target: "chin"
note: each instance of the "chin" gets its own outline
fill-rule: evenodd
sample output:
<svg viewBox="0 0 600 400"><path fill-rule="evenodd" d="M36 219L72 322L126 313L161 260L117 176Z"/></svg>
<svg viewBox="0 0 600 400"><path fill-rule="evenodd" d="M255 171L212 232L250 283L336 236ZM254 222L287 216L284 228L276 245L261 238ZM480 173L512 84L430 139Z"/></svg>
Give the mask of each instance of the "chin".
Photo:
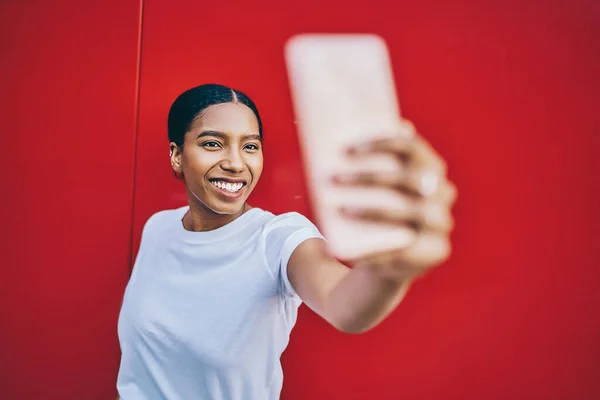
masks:
<svg viewBox="0 0 600 400"><path fill-rule="evenodd" d="M206 199L199 199L203 205L216 214L223 215L231 215L239 213L244 207L248 196L243 196L239 198L235 199L223 199L216 196L209 195L204 198Z"/></svg>
<svg viewBox="0 0 600 400"><path fill-rule="evenodd" d="M245 202L245 201L238 204L220 205L208 206L208 208L212 211L217 214L224 215L232 215L238 213L243 209Z"/></svg>

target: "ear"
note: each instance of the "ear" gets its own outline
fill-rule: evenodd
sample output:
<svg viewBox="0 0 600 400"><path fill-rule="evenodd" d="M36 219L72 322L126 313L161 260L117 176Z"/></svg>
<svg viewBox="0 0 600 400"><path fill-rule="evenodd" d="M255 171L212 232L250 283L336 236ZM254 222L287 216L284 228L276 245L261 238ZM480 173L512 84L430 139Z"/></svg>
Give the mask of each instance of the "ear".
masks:
<svg viewBox="0 0 600 400"><path fill-rule="evenodd" d="M171 165L176 174L181 174L182 172L182 163L181 165L182 152L180 148L176 143L172 142L170 144L170 157Z"/></svg>

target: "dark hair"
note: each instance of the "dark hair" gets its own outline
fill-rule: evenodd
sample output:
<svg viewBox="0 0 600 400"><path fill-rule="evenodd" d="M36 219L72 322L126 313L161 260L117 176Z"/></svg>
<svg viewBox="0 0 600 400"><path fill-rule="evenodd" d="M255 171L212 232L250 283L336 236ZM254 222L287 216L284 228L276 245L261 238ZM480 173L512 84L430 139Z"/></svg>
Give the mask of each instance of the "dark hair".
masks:
<svg viewBox="0 0 600 400"><path fill-rule="evenodd" d="M262 122L257 108L253 101L246 95L242 92L222 85L214 84L204 84L188 90L179 95L172 105L169 112L168 119L168 136L170 141L182 148L185 134L189 131L194 120L208 107L213 105L232 102L238 102L244 104L252 110L257 119L259 130L259 134L262 139Z"/></svg>

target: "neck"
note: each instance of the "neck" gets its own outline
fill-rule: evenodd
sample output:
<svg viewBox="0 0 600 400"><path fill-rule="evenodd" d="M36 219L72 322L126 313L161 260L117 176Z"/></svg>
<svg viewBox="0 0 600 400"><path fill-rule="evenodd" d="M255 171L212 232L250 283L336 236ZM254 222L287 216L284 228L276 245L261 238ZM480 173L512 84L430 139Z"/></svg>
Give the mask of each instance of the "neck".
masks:
<svg viewBox="0 0 600 400"><path fill-rule="evenodd" d="M189 201L190 209L184 216L182 222L185 229L191 231L197 232L215 230L235 220L251 207L245 203L241 210L233 214L219 214L209 208L204 204L198 201L194 198L190 198Z"/></svg>

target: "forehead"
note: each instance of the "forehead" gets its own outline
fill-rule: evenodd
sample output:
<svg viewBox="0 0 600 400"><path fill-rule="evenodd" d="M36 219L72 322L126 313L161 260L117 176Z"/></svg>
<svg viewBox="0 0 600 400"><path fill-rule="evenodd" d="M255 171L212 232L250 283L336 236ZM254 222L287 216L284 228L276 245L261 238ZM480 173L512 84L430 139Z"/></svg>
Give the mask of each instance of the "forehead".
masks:
<svg viewBox="0 0 600 400"><path fill-rule="evenodd" d="M192 130L214 130L229 134L259 134L258 122L252 110L244 104L238 103L224 103L222 104L212 105L205 109L192 125Z"/></svg>

